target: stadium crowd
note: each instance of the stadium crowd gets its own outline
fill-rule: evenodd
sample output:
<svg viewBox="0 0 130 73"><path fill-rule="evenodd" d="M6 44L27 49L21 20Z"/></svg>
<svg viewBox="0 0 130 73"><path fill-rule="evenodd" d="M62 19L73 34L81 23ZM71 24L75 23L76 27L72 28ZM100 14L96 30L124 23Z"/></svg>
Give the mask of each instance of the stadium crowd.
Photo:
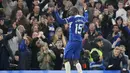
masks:
<svg viewBox="0 0 130 73"><path fill-rule="evenodd" d="M67 24L61 24L57 20L55 16L54 10L57 9L59 13L60 17L65 18L69 17L70 12L69 10L72 6L76 6L79 10L80 14L82 15L86 14L87 17L86 20L87 21L84 30L82 31L83 43L83 50L81 51L81 55L80 62L83 69L84 70L105 70L103 69L110 70L128 70L130 65L129 66L130 50L130 0L0 0L0 70L41 70L39 69L46 70L64 70L64 63L63 59L64 55L64 50L66 46L68 40L69 25ZM72 69L75 69L75 67L71 61Z"/></svg>

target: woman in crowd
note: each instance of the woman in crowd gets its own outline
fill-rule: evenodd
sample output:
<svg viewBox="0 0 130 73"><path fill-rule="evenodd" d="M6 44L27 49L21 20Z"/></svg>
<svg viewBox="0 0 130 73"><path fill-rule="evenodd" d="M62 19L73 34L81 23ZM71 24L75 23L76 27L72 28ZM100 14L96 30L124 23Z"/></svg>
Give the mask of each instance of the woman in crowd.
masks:
<svg viewBox="0 0 130 73"><path fill-rule="evenodd" d="M32 39L28 36L24 35L23 39L22 40L19 45L19 69L22 70L29 70L31 67L31 56L32 52L31 54L30 44Z"/></svg>
<svg viewBox="0 0 130 73"><path fill-rule="evenodd" d="M39 61L39 65L40 69L45 70L53 70L54 68L53 69L54 65L54 62L52 61L54 61L56 57L53 51L49 49L47 43L43 42L39 43L41 44L41 46L40 50L37 55L37 60Z"/></svg>
<svg viewBox="0 0 130 73"><path fill-rule="evenodd" d="M65 47L67 42L66 43L66 38L63 33L63 31L61 27L58 27L55 32L55 34L53 40L54 44L57 40L62 40L63 44L63 47Z"/></svg>
<svg viewBox="0 0 130 73"><path fill-rule="evenodd" d="M54 60L55 66L54 65L54 70L61 70L63 65L63 56L64 48L63 41L60 39L59 39L53 44L55 45L53 49L52 47L52 49L56 56L56 59Z"/></svg>

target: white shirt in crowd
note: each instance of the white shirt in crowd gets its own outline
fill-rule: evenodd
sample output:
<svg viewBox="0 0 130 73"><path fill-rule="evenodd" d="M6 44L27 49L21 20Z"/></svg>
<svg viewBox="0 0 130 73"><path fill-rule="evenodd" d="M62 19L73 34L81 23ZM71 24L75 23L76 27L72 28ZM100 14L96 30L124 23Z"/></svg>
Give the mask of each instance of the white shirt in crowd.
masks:
<svg viewBox="0 0 130 73"><path fill-rule="evenodd" d="M116 12L116 18L120 16L122 17L124 21L127 21L127 11L126 13L125 9L121 8L123 9L118 9Z"/></svg>

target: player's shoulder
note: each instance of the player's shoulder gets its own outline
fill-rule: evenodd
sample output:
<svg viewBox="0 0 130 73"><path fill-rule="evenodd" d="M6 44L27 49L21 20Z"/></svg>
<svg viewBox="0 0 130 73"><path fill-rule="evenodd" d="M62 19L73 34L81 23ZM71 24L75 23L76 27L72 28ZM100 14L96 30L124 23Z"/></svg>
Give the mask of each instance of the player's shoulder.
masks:
<svg viewBox="0 0 130 73"><path fill-rule="evenodd" d="M84 16L80 15L76 15L75 18L76 19L77 19L80 20L78 19L85 21L85 20Z"/></svg>
<svg viewBox="0 0 130 73"><path fill-rule="evenodd" d="M76 18L77 17L85 18L81 15L75 15L74 17Z"/></svg>

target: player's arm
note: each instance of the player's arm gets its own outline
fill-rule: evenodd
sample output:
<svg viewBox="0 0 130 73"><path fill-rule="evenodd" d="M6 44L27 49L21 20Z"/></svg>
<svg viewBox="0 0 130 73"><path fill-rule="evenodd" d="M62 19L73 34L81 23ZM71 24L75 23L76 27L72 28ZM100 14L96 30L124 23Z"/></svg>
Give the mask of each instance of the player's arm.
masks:
<svg viewBox="0 0 130 73"><path fill-rule="evenodd" d="M67 22L67 20L66 19L62 19L59 14L58 11L54 11L55 16L56 20L59 24L66 24Z"/></svg>
<svg viewBox="0 0 130 73"><path fill-rule="evenodd" d="M84 3L84 11L83 15L85 18L85 22L88 22L88 14L87 5L88 4Z"/></svg>
<svg viewBox="0 0 130 73"><path fill-rule="evenodd" d="M88 11L86 9L83 14L84 18L85 18L85 22L88 22Z"/></svg>

